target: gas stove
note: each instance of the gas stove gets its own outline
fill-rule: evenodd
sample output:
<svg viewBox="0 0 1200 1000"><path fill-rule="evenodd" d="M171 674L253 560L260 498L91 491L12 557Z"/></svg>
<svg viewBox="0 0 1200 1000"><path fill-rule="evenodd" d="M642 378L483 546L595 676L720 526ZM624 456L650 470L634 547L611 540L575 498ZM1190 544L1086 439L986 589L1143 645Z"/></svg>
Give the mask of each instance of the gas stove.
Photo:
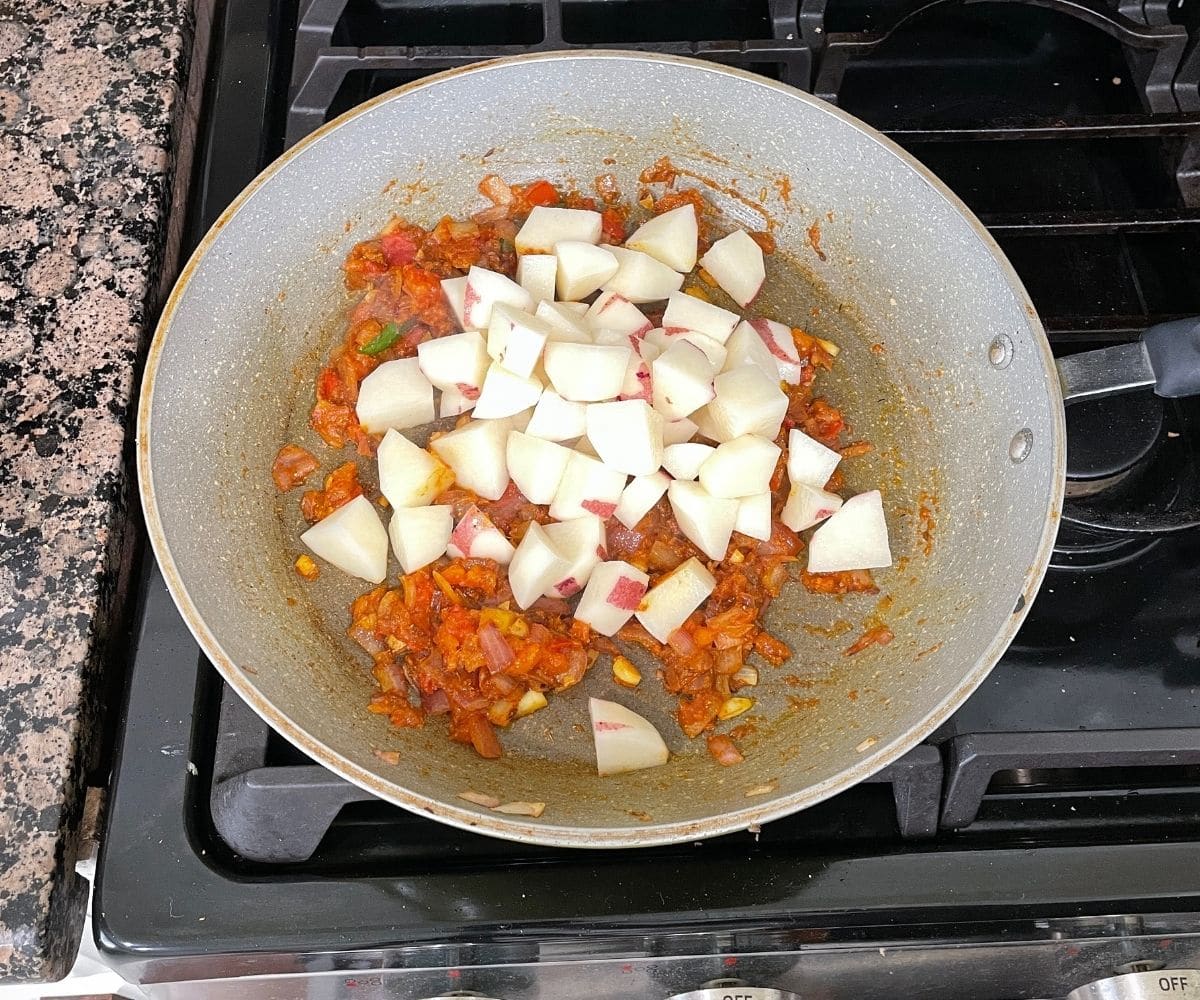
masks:
<svg viewBox="0 0 1200 1000"><path fill-rule="evenodd" d="M505 843L443 826L376 800L315 765L266 728L223 684L188 633L150 557L142 570L130 678L94 903L96 940L109 960L154 997L596 997L699 998L1048 997L1200 996L1200 877L1200 531L1200 403L1133 395L1069 408L1070 497L1050 571L1024 628L988 680L931 738L871 781L762 829L683 846L596 853ZM300 0L229 0L219 3L189 218L193 244L246 183L281 151L358 101L431 72L510 52L610 46L696 55L770 75L834 101L909 148L954 188L990 229L1023 277L1058 355L1133 340L1150 324L1200 312L1200 11L1160 0L1052 0L960 3L901 0L715 0L701 5L679 0Z"/></svg>

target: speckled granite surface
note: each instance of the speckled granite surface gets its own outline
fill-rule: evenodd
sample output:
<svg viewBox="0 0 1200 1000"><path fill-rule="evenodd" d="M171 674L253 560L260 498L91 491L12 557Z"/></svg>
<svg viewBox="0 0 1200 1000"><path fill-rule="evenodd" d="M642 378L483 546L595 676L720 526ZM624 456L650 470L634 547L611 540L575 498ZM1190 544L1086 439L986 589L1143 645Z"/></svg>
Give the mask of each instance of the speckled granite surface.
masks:
<svg viewBox="0 0 1200 1000"><path fill-rule="evenodd" d="M122 458L132 418L136 360L146 340L160 281L171 198L173 156L187 127L183 89L193 41L192 0L0 0L0 979L56 979L68 970L81 932L86 885L73 874L83 790L94 757L102 668L129 540L128 512L137 495Z"/></svg>

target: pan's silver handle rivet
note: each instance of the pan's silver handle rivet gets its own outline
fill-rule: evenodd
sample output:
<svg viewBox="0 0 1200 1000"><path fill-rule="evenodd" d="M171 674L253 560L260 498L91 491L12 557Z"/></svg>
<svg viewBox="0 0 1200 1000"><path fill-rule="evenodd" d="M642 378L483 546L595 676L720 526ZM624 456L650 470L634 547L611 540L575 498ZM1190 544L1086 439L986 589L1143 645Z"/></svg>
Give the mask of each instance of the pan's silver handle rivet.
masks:
<svg viewBox="0 0 1200 1000"><path fill-rule="evenodd" d="M1014 349L1012 341L1007 335L1001 334L996 336L990 344L988 354L989 362L995 369L1006 369L1012 362Z"/></svg>
<svg viewBox="0 0 1200 1000"><path fill-rule="evenodd" d="M1027 458L1032 448L1033 442L1033 432L1028 428L1023 428L1014 435L1009 446L1009 456L1014 464L1019 464Z"/></svg>

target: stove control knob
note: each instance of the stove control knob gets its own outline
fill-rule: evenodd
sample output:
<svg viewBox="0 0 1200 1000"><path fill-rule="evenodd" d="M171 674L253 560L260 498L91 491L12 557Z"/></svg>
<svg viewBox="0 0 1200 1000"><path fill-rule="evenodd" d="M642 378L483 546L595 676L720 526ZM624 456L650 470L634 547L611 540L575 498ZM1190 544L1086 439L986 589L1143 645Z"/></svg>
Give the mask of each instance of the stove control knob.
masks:
<svg viewBox="0 0 1200 1000"><path fill-rule="evenodd" d="M1068 994L1067 1000L1200 1000L1200 970L1190 969L1164 969L1153 971L1146 971L1117 976L1097 981L1077 989Z"/></svg>
<svg viewBox="0 0 1200 1000"><path fill-rule="evenodd" d="M798 994L773 988L754 987L743 985L737 980L720 980L707 984L697 990L674 996L669 1000L801 1000Z"/></svg>

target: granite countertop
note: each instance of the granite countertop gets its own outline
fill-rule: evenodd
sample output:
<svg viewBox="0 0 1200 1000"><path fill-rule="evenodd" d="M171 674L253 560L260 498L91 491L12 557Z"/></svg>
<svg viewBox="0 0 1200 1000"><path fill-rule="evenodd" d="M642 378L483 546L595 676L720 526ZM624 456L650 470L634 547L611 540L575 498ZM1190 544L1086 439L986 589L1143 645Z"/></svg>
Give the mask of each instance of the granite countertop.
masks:
<svg viewBox="0 0 1200 1000"><path fill-rule="evenodd" d="M101 704L113 698L105 667L131 548L131 510L138 500L127 457L135 406L136 368L156 312L164 272L173 267L168 233L175 163L191 129L186 82L194 44L193 0L0 0L0 766L0 980L57 979L69 970L82 929L87 885L74 872L85 785L96 778Z"/></svg>

